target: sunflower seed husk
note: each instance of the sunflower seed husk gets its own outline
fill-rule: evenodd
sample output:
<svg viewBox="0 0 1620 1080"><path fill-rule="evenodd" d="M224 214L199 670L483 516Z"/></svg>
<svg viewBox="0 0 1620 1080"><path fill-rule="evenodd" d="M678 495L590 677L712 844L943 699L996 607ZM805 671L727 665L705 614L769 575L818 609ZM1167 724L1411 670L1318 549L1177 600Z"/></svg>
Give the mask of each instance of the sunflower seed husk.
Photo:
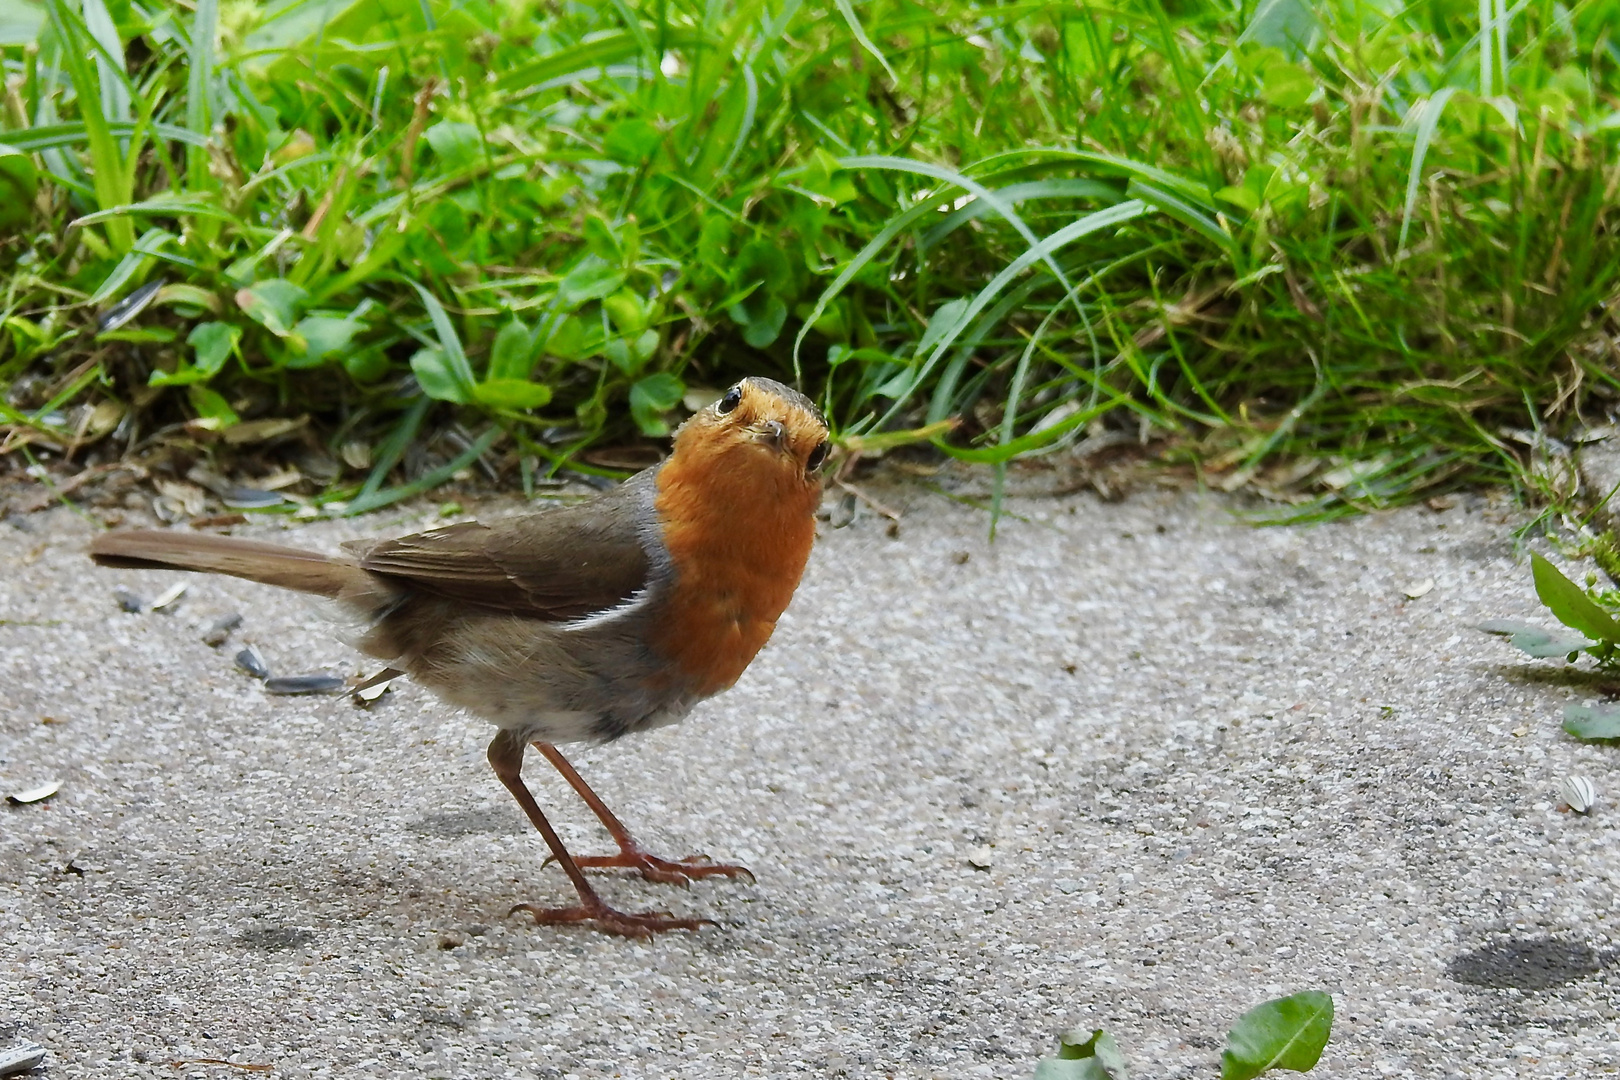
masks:
<svg viewBox="0 0 1620 1080"><path fill-rule="evenodd" d="M253 677L262 680L268 679L270 675L270 670L262 657L254 647L248 646L239 651L234 658L237 667Z"/></svg>
<svg viewBox="0 0 1620 1080"><path fill-rule="evenodd" d="M226 506L236 509L259 509L277 506L287 500L277 492L239 486L232 486L222 493L221 498Z"/></svg>
<svg viewBox="0 0 1620 1080"><path fill-rule="evenodd" d="M204 643L212 647L217 647L225 643L232 632L242 624L243 618L240 613L232 612L216 619L203 634L202 639Z"/></svg>
<svg viewBox="0 0 1620 1080"><path fill-rule="evenodd" d="M338 675L314 674L272 677L265 680L265 689L268 693L282 695L323 694L336 692L345 688L346 680Z"/></svg>
<svg viewBox="0 0 1620 1080"><path fill-rule="evenodd" d="M143 598L126 588L119 587L114 589L114 597L122 611L129 613L140 613L145 609L146 604Z"/></svg>
<svg viewBox="0 0 1620 1080"><path fill-rule="evenodd" d="M1560 793L1563 800L1573 811L1584 814L1590 811L1596 801L1595 788L1589 780L1580 776L1570 776L1563 779L1560 785Z"/></svg>
<svg viewBox="0 0 1620 1080"><path fill-rule="evenodd" d="M23 805L41 802L57 793L60 787L60 781L51 781L32 788L16 792L8 795L8 800L17 805Z"/></svg>
<svg viewBox="0 0 1620 1080"><path fill-rule="evenodd" d="M389 680L362 687L354 691L353 696L358 704L369 706L391 690L394 680Z"/></svg>
<svg viewBox="0 0 1620 1080"><path fill-rule="evenodd" d="M134 290L103 313L98 323L98 332L103 333L118 329L139 315L152 301L167 282L160 278L145 284Z"/></svg>
<svg viewBox="0 0 1620 1080"><path fill-rule="evenodd" d="M833 508L829 516L829 525L835 529L842 529L853 523L857 515L858 506L856 496L851 492L846 492L840 498Z"/></svg>
<svg viewBox="0 0 1620 1080"><path fill-rule="evenodd" d="M188 586L183 582L179 582L168 589L152 602L150 606L153 611L162 610L176 603L186 591Z"/></svg>
<svg viewBox="0 0 1620 1080"><path fill-rule="evenodd" d="M0 1077L11 1076L37 1069L43 1062L46 1052L43 1047L31 1044L24 1044L0 1050Z"/></svg>

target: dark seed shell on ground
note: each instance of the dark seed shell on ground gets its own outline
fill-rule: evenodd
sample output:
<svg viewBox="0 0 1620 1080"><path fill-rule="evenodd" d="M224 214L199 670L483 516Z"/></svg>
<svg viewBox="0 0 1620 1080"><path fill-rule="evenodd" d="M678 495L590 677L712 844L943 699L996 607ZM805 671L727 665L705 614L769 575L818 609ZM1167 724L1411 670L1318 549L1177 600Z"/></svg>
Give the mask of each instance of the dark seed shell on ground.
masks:
<svg viewBox="0 0 1620 1080"><path fill-rule="evenodd" d="M239 509L252 509L278 506L286 500L279 493L244 487L231 487L222 492L222 501L229 507Z"/></svg>
<svg viewBox="0 0 1620 1080"><path fill-rule="evenodd" d="M320 694L331 693L343 690L347 684L346 680L339 676L324 674L307 674L303 675L281 676L269 678L265 681L265 689L267 693L283 695Z"/></svg>
<svg viewBox="0 0 1620 1080"><path fill-rule="evenodd" d="M139 613L145 609L146 603L142 597L123 587L119 587L114 590L114 596L121 610L130 613Z"/></svg>
<svg viewBox="0 0 1620 1080"><path fill-rule="evenodd" d="M240 613L233 612L217 618L203 634L202 639L208 646L217 647L223 644L229 637L232 632L242 624L243 618Z"/></svg>
<svg viewBox="0 0 1620 1080"><path fill-rule="evenodd" d="M263 680L270 677L270 670L262 657L254 647L250 646L239 651L234 658L237 667L255 678Z"/></svg>

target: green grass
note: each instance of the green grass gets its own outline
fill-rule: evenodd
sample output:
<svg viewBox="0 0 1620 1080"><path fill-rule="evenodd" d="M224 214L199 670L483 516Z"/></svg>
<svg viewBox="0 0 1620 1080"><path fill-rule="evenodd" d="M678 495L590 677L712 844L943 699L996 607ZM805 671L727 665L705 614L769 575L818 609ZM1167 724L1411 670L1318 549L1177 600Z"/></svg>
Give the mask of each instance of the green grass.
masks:
<svg viewBox="0 0 1620 1080"><path fill-rule="evenodd" d="M1258 489L1312 514L1375 506L1476 478L1529 482L1528 453L1504 428L1555 435L1602 415L1620 391L1620 0L1375 2L914 4L900 0L618 0L603 4L423 0L151 1L0 0L0 385L0 450L96 462L164 439L218 455L245 420L303 416L338 468L317 499L375 507L477 457L525 478L557 468L593 443L663 433L702 392L750 371L796 380L822 399L851 446L930 437L958 457L998 464L1109 428L1158 435L1216 485ZM455 422L484 432L411 467L408 447Z"/></svg>

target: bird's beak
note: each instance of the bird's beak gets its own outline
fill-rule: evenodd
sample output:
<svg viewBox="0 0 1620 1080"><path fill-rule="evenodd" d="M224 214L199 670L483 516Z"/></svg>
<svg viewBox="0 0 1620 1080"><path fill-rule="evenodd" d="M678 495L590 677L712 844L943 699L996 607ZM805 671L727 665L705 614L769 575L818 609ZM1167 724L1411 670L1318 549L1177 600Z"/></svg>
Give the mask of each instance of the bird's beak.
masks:
<svg viewBox="0 0 1620 1080"><path fill-rule="evenodd" d="M757 428L755 437L761 443L781 451L785 446L785 427L781 422L774 420L768 420L761 423Z"/></svg>

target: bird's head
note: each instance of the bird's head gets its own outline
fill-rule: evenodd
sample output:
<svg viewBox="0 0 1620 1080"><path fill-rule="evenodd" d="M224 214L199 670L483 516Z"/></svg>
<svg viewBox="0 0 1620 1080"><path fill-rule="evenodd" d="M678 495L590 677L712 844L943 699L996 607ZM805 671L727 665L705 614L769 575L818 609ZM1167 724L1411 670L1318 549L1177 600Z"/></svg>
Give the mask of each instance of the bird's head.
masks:
<svg viewBox="0 0 1620 1080"><path fill-rule="evenodd" d="M673 457L678 461L684 458L703 458L719 467L754 475L774 475L782 484L819 487L819 473L829 451L827 422L815 404L803 394L769 378L747 377L732 385L719 399L690 418L676 434Z"/></svg>

